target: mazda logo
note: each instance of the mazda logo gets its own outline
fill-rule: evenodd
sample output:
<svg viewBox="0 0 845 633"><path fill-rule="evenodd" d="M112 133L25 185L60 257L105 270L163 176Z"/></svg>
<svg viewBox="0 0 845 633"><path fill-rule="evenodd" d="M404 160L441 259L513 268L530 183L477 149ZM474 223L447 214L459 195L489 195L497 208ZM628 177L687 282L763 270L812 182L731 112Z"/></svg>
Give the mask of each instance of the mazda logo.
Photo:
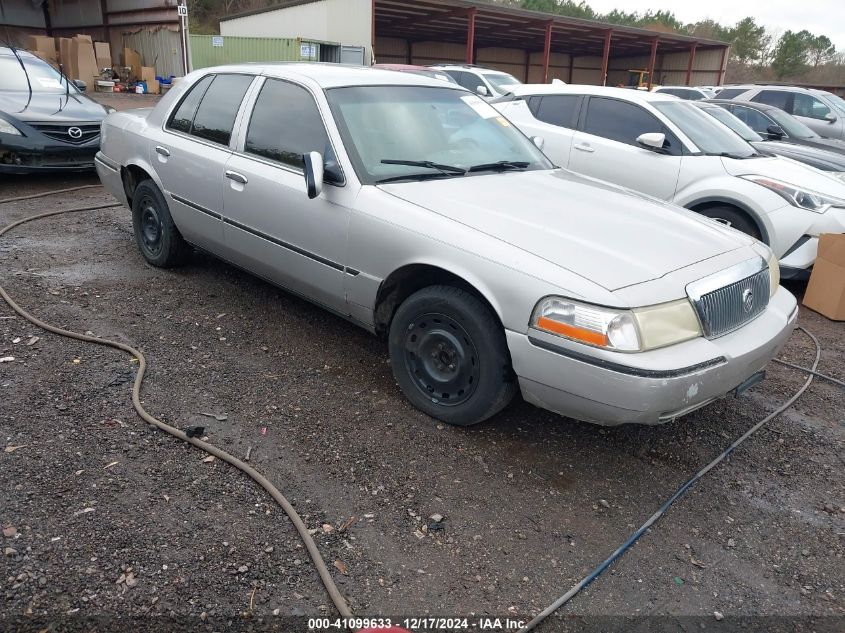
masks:
<svg viewBox="0 0 845 633"><path fill-rule="evenodd" d="M72 139L79 139L82 137L83 133L82 129L78 127L74 126L67 129L68 136Z"/></svg>
<svg viewBox="0 0 845 633"><path fill-rule="evenodd" d="M752 290L749 288L742 293L742 303L743 311L747 314L751 313L754 307L754 295Z"/></svg>

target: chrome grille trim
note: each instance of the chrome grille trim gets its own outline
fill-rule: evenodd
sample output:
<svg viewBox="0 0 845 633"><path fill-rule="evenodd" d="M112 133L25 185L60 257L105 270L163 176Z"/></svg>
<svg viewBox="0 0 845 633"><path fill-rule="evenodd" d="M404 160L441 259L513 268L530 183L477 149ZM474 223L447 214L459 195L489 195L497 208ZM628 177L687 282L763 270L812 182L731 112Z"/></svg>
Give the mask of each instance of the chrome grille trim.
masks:
<svg viewBox="0 0 845 633"><path fill-rule="evenodd" d="M95 122L71 123L63 123L37 122L28 124L46 136L54 140L75 145L79 145L87 143L99 137L100 131L100 124ZM71 127L76 127L80 129L82 134L80 138L74 139L69 136L68 131Z"/></svg>
<svg viewBox="0 0 845 633"><path fill-rule="evenodd" d="M756 318L765 311L770 299L770 278L767 263L760 257L739 264L717 274L692 283L687 286L687 292L695 308L705 336L709 339L720 337L741 327ZM750 305L747 299L749 294L752 298Z"/></svg>

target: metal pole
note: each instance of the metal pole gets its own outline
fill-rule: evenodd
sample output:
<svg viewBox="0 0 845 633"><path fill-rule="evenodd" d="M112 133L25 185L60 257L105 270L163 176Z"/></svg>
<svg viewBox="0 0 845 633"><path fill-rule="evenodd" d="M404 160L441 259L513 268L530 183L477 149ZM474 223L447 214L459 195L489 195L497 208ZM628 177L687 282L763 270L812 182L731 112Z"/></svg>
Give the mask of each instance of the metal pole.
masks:
<svg viewBox="0 0 845 633"><path fill-rule="evenodd" d="M544 45L543 68L543 83L549 83L549 73L550 61L551 45L553 21L549 20L545 26L545 40Z"/></svg>
<svg viewBox="0 0 845 633"><path fill-rule="evenodd" d="M604 42L601 77L601 85L606 86L607 84L607 77L609 57L612 33L612 29L608 29L605 33Z"/></svg>
<svg viewBox="0 0 845 633"><path fill-rule="evenodd" d="M475 21L477 10L474 6L467 13L468 20L467 29L467 40L466 61L469 65L474 63L475 26Z"/></svg>
<svg viewBox="0 0 845 633"><path fill-rule="evenodd" d="M656 60L656 56L659 38L655 37L652 42L651 49L648 71L649 76L648 81L647 88L650 92L653 86L654 74Z"/></svg>
<svg viewBox="0 0 845 633"><path fill-rule="evenodd" d="M729 47L724 47L722 51L720 66L717 85L723 85L726 68L727 55Z"/></svg>
<svg viewBox="0 0 845 633"><path fill-rule="evenodd" d="M693 43L690 48L686 78L685 85L689 86L691 81L691 76L695 58L696 53L697 43Z"/></svg>

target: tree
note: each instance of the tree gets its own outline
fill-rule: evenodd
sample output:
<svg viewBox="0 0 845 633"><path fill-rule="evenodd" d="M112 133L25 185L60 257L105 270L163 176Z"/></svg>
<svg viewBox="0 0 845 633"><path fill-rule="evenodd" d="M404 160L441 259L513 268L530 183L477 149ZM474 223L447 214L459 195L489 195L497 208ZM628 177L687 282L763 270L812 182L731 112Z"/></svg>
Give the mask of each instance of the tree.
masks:
<svg viewBox="0 0 845 633"><path fill-rule="evenodd" d="M521 8L572 17L590 19L597 19L600 17L585 1L577 2L570 0L522 0L520 3Z"/></svg>
<svg viewBox="0 0 845 633"><path fill-rule="evenodd" d="M808 49L808 56L810 64L815 68L822 64L827 63L835 59L836 55L836 48L827 36L821 35L810 37Z"/></svg>
<svg viewBox="0 0 845 633"><path fill-rule="evenodd" d="M765 27L757 25L753 17L747 17L735 25L730 31L731 53L740 62L745 64L759 61L762 57L767 45L767 36Z"/></svg>
<svg viewBox="0 0 845 633"><path fill-rule="evenodd" d="M806 30L795 32L787 30L781 37L775 47L772 67L778 79L799 74L805 69L809 49L813 36Z"/></svg>

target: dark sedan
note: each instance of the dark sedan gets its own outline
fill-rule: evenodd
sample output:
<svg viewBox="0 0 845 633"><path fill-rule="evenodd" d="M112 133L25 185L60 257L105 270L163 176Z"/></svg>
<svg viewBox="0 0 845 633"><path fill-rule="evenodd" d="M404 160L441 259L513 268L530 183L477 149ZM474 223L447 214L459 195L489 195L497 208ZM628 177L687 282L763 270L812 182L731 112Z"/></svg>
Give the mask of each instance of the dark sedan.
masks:
<svg viewBox="0 0 845 633"><path fill-rule="evenodd" d="M92 169L94 157L100 146L100 125L102 120L112 109L99 104L84 95L73 82L69 82L56 70L46 62L26 51L0 47L0 174L21 174L50 171L68 171Z"/></svg>
<svg viewBox="0 0 845 633"><path fill-rule="evenodd" d="M791 144L806 146L839 153L845 155L845 141L834 139L824 138L819 135L793 116L774 106L755 102L720 99L707 100L707 103L717 104L730 112L756 132L765 138Z"/></svg>
<svg viewBox="0 0 845 633"><path fill-rule="evenodd" d="M757 133L737 117L718 105L708 102L697 102L696 105L731 129L754 147L760 154L781 156L792 159L829 173L845 181L845 154L841 154L831 151L810 146L788 143L777 140L768 140Z"/></svg>

